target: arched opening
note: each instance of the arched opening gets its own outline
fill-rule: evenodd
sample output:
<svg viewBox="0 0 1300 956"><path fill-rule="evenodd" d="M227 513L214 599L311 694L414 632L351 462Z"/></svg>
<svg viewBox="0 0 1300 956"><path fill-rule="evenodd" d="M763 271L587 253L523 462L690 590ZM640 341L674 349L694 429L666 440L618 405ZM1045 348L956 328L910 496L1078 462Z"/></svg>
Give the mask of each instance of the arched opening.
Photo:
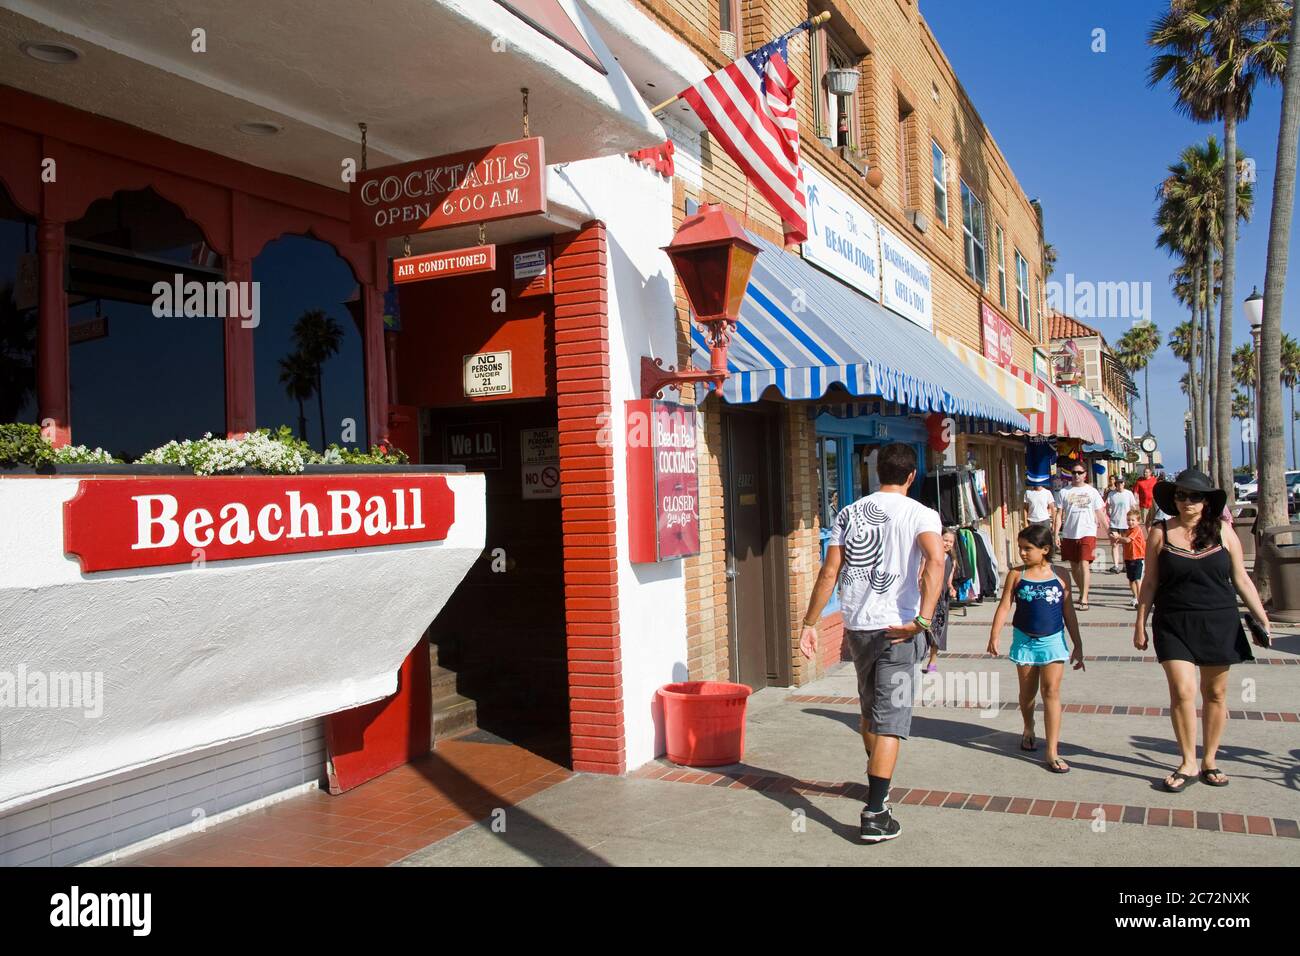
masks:
<svg viewBox="0 0 1300 956"><path fill-rule="evenodd" d="M221 257L211 249L200 228L186 217L182 210L149 189L119 192L91 204L81 219L66 226L70 418L74 443L101 447L128 461L169 440L225 434L224 305L211 294L225 280Z"/></svg>
<svg viewBox="0 0 1300 956"><path fill-rule="evenodd" d="M260 292L260 322L254 329L255 396L257 423L263 427L290 426L295 434L320 451L333 442L345 446L368 447L365 394L364 323L360 287L351 269L330 244L309 236L284 235L268 244L252 262L252 276Z"/></svg>
<svg viewBox="0 0 1300 956"><path fill-rule="evenodd" d="M4 187L0 183L0 423L38 423L36 389L39 268L36 246L36 221L19 210Z"/></svg>

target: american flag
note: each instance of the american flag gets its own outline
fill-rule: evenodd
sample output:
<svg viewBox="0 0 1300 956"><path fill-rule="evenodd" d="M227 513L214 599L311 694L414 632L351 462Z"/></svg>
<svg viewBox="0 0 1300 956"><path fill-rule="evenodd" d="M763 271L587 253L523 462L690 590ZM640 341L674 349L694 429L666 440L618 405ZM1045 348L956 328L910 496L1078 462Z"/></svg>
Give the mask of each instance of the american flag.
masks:
<svg viewBox="0 0 1300 956"><path fill-rule="evenodd" d="M738 163L759 192L772 204L783 220L786 245L807 240L806 204L799 160L799 135L794 91L799 81L787 64L787 47L789 34L773 41L718 71L681 95L729 155Z"/></svg>

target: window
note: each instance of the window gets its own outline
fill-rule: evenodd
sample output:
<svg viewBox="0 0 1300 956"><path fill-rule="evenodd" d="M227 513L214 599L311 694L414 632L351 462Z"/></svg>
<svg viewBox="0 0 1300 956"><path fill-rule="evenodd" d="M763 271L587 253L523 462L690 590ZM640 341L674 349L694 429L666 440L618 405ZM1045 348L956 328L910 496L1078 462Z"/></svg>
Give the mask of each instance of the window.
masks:
<svg viewBox="0 0 1300 956"><path fill-rule="evenodd" d="M1005 309L1007 305L1007 299L1004 247L1004 235L1002 229L999 225L996 229L996 250L998 279L999 301L1001 307Z"/></svg>
<svg viewBox="0 0 1300 956"><path fill-rule="evenodd" d="M720 31L734 33L733 24L732 0L718 0Z"/></svg>
<svg viewBox="0 0 1300 956"><path fill-rule="evenodd" d="M36 396L36 359L38 315L39 271L35 244L36 223L19 210L9 199L4 186L0 184L0 423L38 424Z"/></svg>
<svg viewBox="0 0 1300 956"><path fill-rule="evenodd" d="M898 103L897 143L899 170L899 204L905 209L918 208L918 203L916 176L912 168L913 154L912 146L914 141L913 130L915 115L911 106L900 95Z"/></svg>
<svg viewBox="0 0 1300 956"><path fill-rule="evenodd" d="M826 80L828 70L861 69L851 56L824 30L811 33L809 44L815 91L813 95L815 124L820 139L833 148L847 145L856 150L862 150L863 146L859 116L862 91L862 77L852 95L842 97L832 94Z"/></svg>
<svg viewBox="0 0 1300 956"><path fill-rule="evenodd" d="M1018 319L1024 329L1030 330L1031 315L1028 264L1017 248L1015 252L1015 258L1017 279Z"/></svg>
<svg viewBox="0 0 1300 956"><path fill-rule="evenodd" d="M974 194L963 180L960 185L962 205L962 223L966 273L982 287L987 287L984 209L983 204Z"/></svg>
<svg viewBox="0 0 1300 956"><path fill-rule="evenodd" d="M830 437L819 437L817 441L819 463L821 528L826 529L831 528L841 507L840 498L840 474L839 447L841 439Z"/></svg>
<svg viewBox="0 0 1300 956"><path fill-rule="evenodd" d="M934 194L935 211L937 219L947 227L948 224L946 178L946 156L936 142L932 141L932 171Z"/></svg>

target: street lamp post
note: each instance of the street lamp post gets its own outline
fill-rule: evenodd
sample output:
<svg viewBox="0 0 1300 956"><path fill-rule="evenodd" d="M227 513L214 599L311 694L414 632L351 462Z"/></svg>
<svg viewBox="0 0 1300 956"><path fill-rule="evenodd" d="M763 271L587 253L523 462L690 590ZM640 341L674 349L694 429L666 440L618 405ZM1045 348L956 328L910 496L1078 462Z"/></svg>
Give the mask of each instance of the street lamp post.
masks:
<svg viewBox="0 0 1300 956"><path fill-rule="evenodd" d="M1260 419L1261 402L1260 394L1262 384L1260 372L1261 333L1264 299L1257 288L1253 286L1251 295L1244 300L1243 307L1251 329L1255 369L1255 425L1252 445L1257 449L1258 437L1262 430L1263 423ZM1253 456L1255 463L1255 477L1258 482L1258 453Z"/></svg>

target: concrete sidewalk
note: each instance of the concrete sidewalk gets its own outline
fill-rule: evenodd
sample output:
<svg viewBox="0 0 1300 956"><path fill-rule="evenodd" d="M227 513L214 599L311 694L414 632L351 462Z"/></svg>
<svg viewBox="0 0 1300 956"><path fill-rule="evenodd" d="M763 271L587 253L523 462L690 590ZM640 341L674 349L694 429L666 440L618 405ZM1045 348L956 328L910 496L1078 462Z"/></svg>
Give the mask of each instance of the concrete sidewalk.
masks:
<svg viewBox="0 0 1300 956"><path fill-rule="evenodd" d="M894 779L893 801L904 832L900 840L875 848L858 843L858 817L865 794L865 766L851 664L843 664L814 685L761 691L750 701L745 764L712 772L682 770L659 760L622 779L580 774L506 810L494 829L484 822L407 856L399 865L780 865L784 864L1079 865L1296 865L1300 855L1300 633L1280 630L1274 648L1231 671L1228 721L1219 760L1231 786L1216 789L1196 780L1178 796L1164 792L1158 783L1177 763L1164 676L1149 649L1143 655L1132 646L1132 617L1123 575L1095 574L1092 607L1080 615L1088 669L1066 674L1061 755L1074 769L1067 775L1050 774L1042 765L1041 714L1038 753L1021 753L1015 666L983 655L994 607L990 602L954 618L929 703L919 706ZM1003 633L1002 652L1010 645L1010 627Z"/></svg>

